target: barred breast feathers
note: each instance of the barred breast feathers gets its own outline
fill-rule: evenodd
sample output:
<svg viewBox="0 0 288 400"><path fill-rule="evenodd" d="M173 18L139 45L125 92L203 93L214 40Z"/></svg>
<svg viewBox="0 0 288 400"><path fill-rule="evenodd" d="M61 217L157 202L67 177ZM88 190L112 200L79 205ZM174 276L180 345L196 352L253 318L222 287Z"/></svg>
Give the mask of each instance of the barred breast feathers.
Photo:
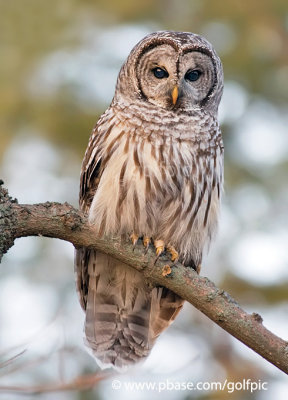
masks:
<svg viewBox="0 0 288 400"><path fill-rule="evenodd" d="M223 145L217 121L208 114L206 119L195 114L191 116L173 114L173 120L164 114L161 120L155 118L152 124L144 122L134 106L127 109L123 107L117 110L117 117L108 109L99 122L91 137L86 156L85 172L91 176L100 161L100 180L98 174L97 191L94 190L89 213L89 221L98 225L100 234L123 233L134 232L168 240L182 252L183 259L189 258L193 252L195 260L201 260L204 246L209 243L216 229L220 197L222 189L223 159ZM187 122L191 127L187 133Z"/></svg>

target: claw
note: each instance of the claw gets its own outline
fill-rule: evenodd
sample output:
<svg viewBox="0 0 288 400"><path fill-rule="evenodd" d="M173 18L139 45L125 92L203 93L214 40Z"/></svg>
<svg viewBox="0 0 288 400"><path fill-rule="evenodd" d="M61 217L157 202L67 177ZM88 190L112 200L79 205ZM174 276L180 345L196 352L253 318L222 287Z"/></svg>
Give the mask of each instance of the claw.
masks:
<svg viewBox="0 0 288 400"><path fill-rule="evenodd" d="M164 252L165 248L165 244L163 240L159 239L155 240L152 241L155 247L155 250L157 258ZM169 245L166 247L166 251L170 254L171 258L172 263L173 262L177 261L179 257L179 253L177 251L173 246ZM147 253L151 240L149 236L144 235L143 238L143 244L145 248L145 253ZM130 236L130 240L132 241L133 247L134 249L136 245L139 238L139 237L140 236L133 232Z"/></svg>
<svg viewBox="0 0 288 400"><path fill-rule="evenodd" d="M145 248L145 253L147 253L149 247L150 241L150 237L146 236L144 236L143 239L143 244Z"/></svg>
<svg viewBox="0 0 288 400"><path fill-rule="evenodd" d="M133 247L134 249L138 240L138 235L137 235L133 232L130 236L131 241L132 241Z"/></svg>
<svg viewBox="0 0 288 400"><path fill-rule="evenodd" d="M156 250L156 254L158 258L161 254L162 254L165 248L165 244L163 240L154 240L154 245Z"/></svg>
<svg viewBox="0 0 288 400"><path fill-rule="evenodd" d="M178 260L179 256L179 254L174 247L169 245L168 247L167 245L167 249L166 247L168 253L170 253L171 257L171 261L174 262Z"/></svg>

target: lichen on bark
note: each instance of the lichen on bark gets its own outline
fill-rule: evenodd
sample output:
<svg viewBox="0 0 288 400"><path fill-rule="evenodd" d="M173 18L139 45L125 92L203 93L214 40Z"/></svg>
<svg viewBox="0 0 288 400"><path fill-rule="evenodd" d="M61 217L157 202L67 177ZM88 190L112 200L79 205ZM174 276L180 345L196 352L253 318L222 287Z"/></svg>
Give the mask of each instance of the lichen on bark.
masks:
<svg viewBox="0 0 288 400"><path fill-rule="evenodd" d="M7 190L3 186L4 183L3 180L0 180L0 262L1 262L3 255L7 252L9 248L13 246L15 235L16 218L12 205L18 202L17 200L10 197Z"/></svg>

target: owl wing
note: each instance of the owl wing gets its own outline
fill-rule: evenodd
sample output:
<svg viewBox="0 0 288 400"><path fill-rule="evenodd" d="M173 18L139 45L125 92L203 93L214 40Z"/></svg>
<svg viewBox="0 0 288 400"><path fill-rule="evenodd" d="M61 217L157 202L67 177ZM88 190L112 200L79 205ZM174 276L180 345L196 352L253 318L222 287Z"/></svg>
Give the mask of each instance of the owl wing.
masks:
<svg viewBox="0 0 288 400"><path fill-rule="evenodd" d="M102 159L100 150L102 146L101 146L98 139L98 146L97 143L97 134L99 135L98 131L97 126L93 130L85 154L82 165L80 180L79 204L82 211L88 212L97 189L103 169L101 169Z"/></svg>
<svg viewBox="0 0 288 400"><path fill-rule="evenodd" d="M94 196L97 190L100 179L103 171L102 152L103 133L99 129L100 119L92 132L83 160L81 170L80 182L79 201L80 209L86 214L88 213ZM88 267L90 255L90 250L82 247L76 249L75 256L75 265L76 285L79 297L80 303L83 309L86 310L88 291L89 280Z"/></svg>

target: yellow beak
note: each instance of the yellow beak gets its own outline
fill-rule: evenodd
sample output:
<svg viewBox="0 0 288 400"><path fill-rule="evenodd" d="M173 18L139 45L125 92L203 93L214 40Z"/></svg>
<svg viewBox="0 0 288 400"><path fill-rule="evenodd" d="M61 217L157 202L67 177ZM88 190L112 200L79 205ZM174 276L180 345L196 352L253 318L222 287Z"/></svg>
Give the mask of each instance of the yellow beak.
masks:
<svg viewBox="0 0 288 400"><path fill-rule="evenodd" d="M177 101L178 97L178 89L177 85L173 88L172 93L172 99L173 105L175 105Z"/></svg>

